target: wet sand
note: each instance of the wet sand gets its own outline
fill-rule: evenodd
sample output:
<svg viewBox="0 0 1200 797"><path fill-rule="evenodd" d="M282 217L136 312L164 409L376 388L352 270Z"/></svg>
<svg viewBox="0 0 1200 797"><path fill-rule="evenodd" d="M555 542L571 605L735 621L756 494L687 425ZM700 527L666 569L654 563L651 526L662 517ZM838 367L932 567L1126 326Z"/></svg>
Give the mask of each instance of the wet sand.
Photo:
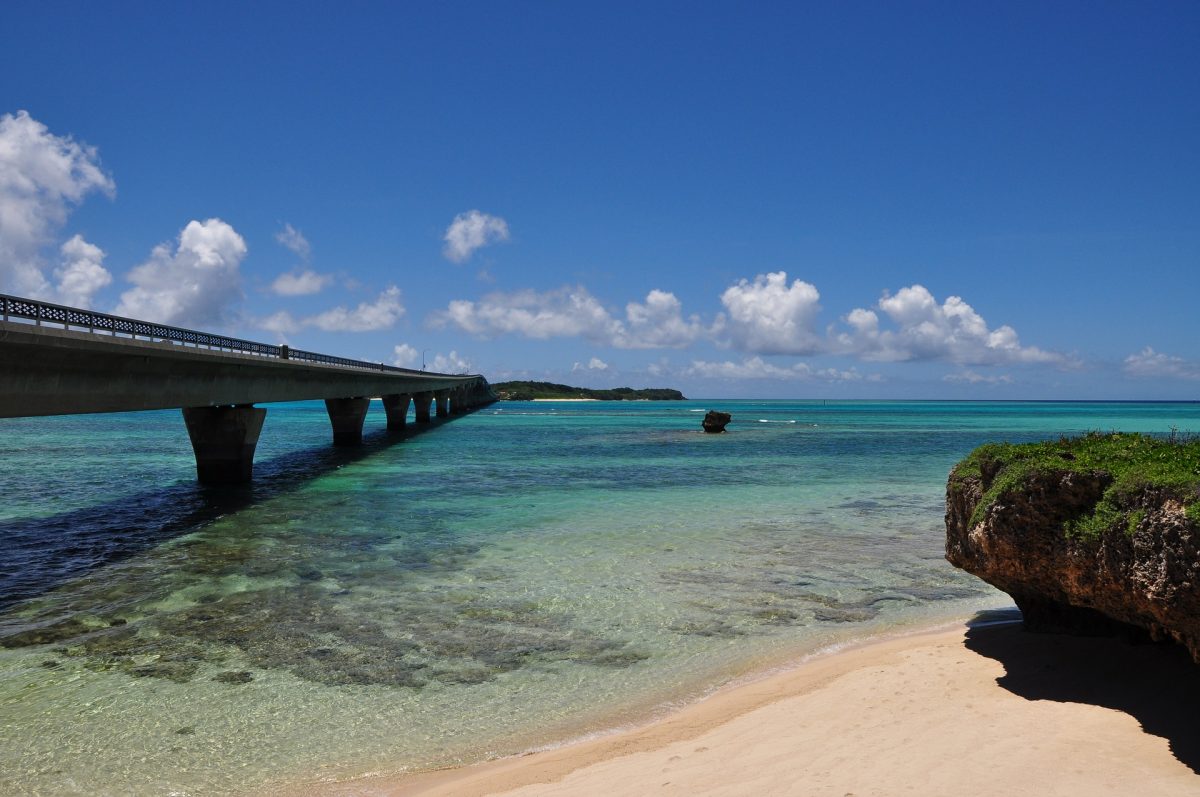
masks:
<svg viewBox="0 0 1200 797"><path fill-rule="evenodd" d="M1152 645L1132 646L1116 640L1025 633L1014 623L920 633L817 657L790 670L730 688L651 725L555 749L469 767L385 780L367 780L310 790L303 793L439 797L565 795L805 795L1067 795L1200 795L1200 735L1194 720L1200 713L1200 670L1178 649Z"/></svg>

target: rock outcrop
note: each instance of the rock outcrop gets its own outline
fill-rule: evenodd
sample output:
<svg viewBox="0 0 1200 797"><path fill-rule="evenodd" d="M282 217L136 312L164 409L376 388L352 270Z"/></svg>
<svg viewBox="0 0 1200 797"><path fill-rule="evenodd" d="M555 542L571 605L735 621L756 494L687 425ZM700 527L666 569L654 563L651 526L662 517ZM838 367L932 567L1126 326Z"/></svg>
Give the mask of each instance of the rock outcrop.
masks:
<svg viewBox="0 0 1200 797"><path fill-rule="evenodd" d="M708 411L705 416L702 422L702 427L706 433L719 433L724 431L726 426L731 420L731 414L717 411Z"/></svg>
<svg viewBox="0 0 1200 797"><path fill-rule="evenodd" d="M980 456L978 452L955 468L948 483L946 515L946 558L954 564L1010 594L1023 613L1027 629L1077 633L1119 633L1180 642L1200 664L1200 526L1186 506L1195 487L1157 484L1142 473L1120 476L1089 461L1081 468L1063 440L1057 453L1053 444L1040 444L1037 454L1061 457L1062 467ZM1006 452L1033 448L1012 446Z"/></svg>

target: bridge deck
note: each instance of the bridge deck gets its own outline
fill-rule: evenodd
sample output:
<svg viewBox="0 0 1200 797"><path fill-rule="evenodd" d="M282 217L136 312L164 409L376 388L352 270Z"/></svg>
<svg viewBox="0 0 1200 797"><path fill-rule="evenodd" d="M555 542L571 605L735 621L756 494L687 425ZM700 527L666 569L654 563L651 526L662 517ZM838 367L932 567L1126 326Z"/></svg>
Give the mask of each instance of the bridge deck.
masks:
<svg viewBox="0 0 1200 797"><path fill-rule="evenodd" d="M376 371L363 367L324 364L192 347L178 342L147 340L0 320L0 417L13 417L197 407L430 392L467 387L487 387L483 376L436 374L389 368Z"/></svg>

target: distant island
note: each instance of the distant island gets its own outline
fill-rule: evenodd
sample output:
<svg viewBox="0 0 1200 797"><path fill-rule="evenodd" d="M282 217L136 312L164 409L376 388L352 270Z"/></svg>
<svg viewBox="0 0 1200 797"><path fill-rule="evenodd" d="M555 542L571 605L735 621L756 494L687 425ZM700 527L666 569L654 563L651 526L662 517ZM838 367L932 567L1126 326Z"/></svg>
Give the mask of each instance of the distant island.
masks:
<svg viewBox="0 0 1200 797"><path fill-rule="evenodd" d="M658 388L635 389L627 387L608 389L591 389L546 382L526 381L511 381L492 384L492 389L501 400L524 401L543 399L578 400L582 399L603 400L685 400L684 395L678 390Z"/></svg>

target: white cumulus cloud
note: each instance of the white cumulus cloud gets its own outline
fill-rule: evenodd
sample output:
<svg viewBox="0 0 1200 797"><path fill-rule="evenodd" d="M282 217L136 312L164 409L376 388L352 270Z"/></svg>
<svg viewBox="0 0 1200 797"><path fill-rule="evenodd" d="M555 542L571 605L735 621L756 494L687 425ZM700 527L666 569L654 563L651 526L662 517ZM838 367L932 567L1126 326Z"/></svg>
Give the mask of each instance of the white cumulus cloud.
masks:
<svg viewBox="0 0 1200 797"><path fill-rule="evenodd" d="M581 337L594 343L629 349L685 347L708 333L697 317L683 318L680 301L671 293L659 290L650 290L644 303L632 302L626 305L624 318L617 318L583 286L570 286L542 292L526 290L508 293L498 292L490 294L478 301L455 300L433 318L435 325L451 324L485 339L511 333L534 339L565 337Z"/></svg>
<svg viewBox="0 0 1200 797"><path fill-rule="evenodd" d="M509 240L509 230L507 222L502 218L475 210L471 210L456 216L445 232L443 253L445 257L453 262L462 263L469 259L476 250L493 243Z"/></svg>
<svg viewBox="0 0 1200 797"><path fill-rule="evenodd" d="M424 363L425 370L431 372L458 374L471 372L473 367L470 361L453 350L448 354L436 353L432 359ZM422 353L413 346L406 344L399 344L394 347L394 355L393 364L399 367L408 368L417 368L422 366Z"/></svg>
<svg viewBox="0 0 1200 797"><path fill-rule="evenodd" d="M90 308L94 294L112 282L112 276L102 265L105 254L99 247L88 242L78 233L60 247L62 261L53 273L58 282L56 293L59 302L67 305L84 308Z"/></svg>
<svg viewBox="0 0 1200 797"><path fill-rule="evenodd" d="M1200 379L1200 362L1190 361L1180 357L1155 351L1152 347L1147 346L1141 351L1125 358L1123 365L1125 372L1134 377L1155 378Z"/></svg>
<svg viewBox="0 0 1200 797"><path fill-rule="evenodd" d="M202 222L193 220L183 229L175 246L165 243L154 248L149 260L131 270L126 278L135 286L122 294L116 314L162 323L204 327L223 324L231 320L234 306L242 299L240 264L248 251L244 239L228 224L216 217Z"/></svg>
<svg viewBox="0 0 1200 797"><path fill-rule="evenodd" d="M401 290L395 286L388 286L374 301L361 303L354 309L339 306L306 319L301 323L306 326L312 326L327 331L366 332L389 328L406 312L401 300Z"/></svg>
<svg viewBox="0 0 1200 797"><path fill-rule="evenodd" d="M330 332L369 332L390 328L406 311L402 303L400 288L391 285L374 300L362 302L353 309L340 305L316 314L299 318L285 310L254 320L255 326L284 336L308 328L315 328Z"/></svg>
<svg viewBox="0 0 1200 797"><path fill-rule="evenodd" d="M438 373L458 374L469 373L473 370L472 363L453 350L448 355L436 354L432 362L427 365L427 371Z"/></svg>
<svg viewBox="0 0 1200 797"><path fill-rule="evenodd" d="M698 360L694 361L682 371L682 375L694 377L732 379L769 379L788 380L808 378L813 370L805 363L796 363L790 366L778 366L756 356L740 362L727 361L713 362Z"/></svg>
<svg viewBox="0 0 1200 797"><path fill-rule="evenodd" d="M115 183L100 167L96 149L66 137L56 136L26 112L0 115L0 290L36 298L52 298L52 288L45 275L41 253L53 240L65 222L70 209L81 202L88 194L97 191L111 196L115 190Z"/></svg>
<svg viewBox="0 0 1200 797"><path fill-rule="evenodd" d="M577 336L598 342L609 342L616 331L615 322L603 305L581 285L542 292L526 290L509 293L500 292L489 294L479 301L455 300L450 302L447 309L433 317L436 325L452 324L472 334L487 338L508 334L515 334L534 339Z"/></svg>
<svg viewBox="0 0 1200 797"><path fill-rule="evenodd" d="M926 288L918 284L903 288L894 295L885 294L876 307L892 322L893 328L882 328L880 314L871 309L856 308L844 318L851 330L835 335L834 346L837 351L876 361L942 360L963 365L990 365L1014 363L1040 363L1067 366L1072 361L1062 354L1022 345L1015 330L1007 324L992 330L980 315L959 296L949 296L941 305Z"/></svg>
<svg viewBox="0 0 1200 797"><path fill-rule="evenodd" d="M394 347L394 355L393 364L398 367L407 368L414 368L420 365L421 357L421 353L415 348L407 344L399 344Z"/></svg>
<svg viewBox="0 0 1200 797"><path fill-rule="evenodd" d="M879 374L863 374L854 368L845 369L829 368L817 369L804 362L799 362L788 365L777 365L756 356L739 362L729 361L714 362L699 360L694 361L680 372L682 376L739 380L760 380L767 379L783 381L868 382L882 381Z"/></svg>
<svg viewBox="0 0 1200 797"><path fill-rule="evenodd" d="M696 315L683 319L681 303L673 293L655 289L649 292L644 303L631 302L626 305L624 324L615 324L612 344L620 348L638 349L653 348L681 348L692 344L705 334L706 330Z"/></svg>
<svg viewBox="0 0 1200 797"><path fill-rule="evenodd" d="M811 354L821 350L823 343L813 329L820 309L818 290L809 283L796 278L789 286L786 271L756 275L753 282L743 279L723 292L720 298L729 316L724 332L728 335L728 343L738 350L758 354Z"/></svg>

